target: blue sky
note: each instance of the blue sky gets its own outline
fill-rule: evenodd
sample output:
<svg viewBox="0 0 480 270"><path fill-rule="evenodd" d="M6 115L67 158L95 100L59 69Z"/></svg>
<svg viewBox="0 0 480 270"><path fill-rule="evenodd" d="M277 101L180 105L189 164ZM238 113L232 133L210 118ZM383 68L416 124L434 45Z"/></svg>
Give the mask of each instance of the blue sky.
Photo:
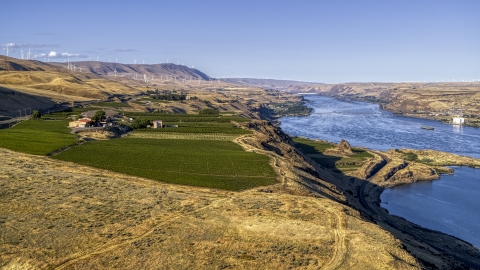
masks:
<svg viewBox="0 0 480 270"><path fill-rule="evenodd" d="M6 44L10 44L9 55L20 58L22 48L25 53L30 48L32 55L43 61L46 54L51 54L50 61L63 61L68 55L72 60L91 59L127 63L164 63L168 61L195 67L214 77L242 77L288 79L330 83L374 81L378 82L470 80L480 78L480 0L456 0L446 1L438 0L292 1L214 0L192 1L183 0L169 1L67 1L37 1L15 0L2 3L0 22L2 29L0 33L1 54L6 54Z"/></svg>

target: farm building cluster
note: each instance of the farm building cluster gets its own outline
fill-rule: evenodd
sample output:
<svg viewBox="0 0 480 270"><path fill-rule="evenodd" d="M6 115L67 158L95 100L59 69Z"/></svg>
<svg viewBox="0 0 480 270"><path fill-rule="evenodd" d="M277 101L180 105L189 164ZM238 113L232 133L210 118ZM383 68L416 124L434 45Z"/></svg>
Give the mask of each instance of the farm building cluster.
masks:
<svg viewBox="0 0 480 270"><path fill-rule="evenodd" d="M120 117L116 112L111 110L107 110L103 111L103 115L97 119L94 119L96 114L100 111L90 110L92 111L87 111L81 114L81 118L69 122L69 128L76 128L99 127L103 127L116 125L115 119Z"/></svg>
<svg viewBox="0 0 480 270"><path fill-rule="evenodd" d="M73 120L69 122L69 128L82 128L105 127L110 127L119 125L117 121L122 118L117 112L110 110L98 111L92 110L84 112L80 116L81 118ZM149 128L159 129L167 127L167 125L163 125L163 120L153 120L151 125L146 126ZM129 118L127 121L131 123L133 120L133 118ZM168 125L174 127L179 127L176 125ZM123 119L120 121L124 121Z"/></svg>

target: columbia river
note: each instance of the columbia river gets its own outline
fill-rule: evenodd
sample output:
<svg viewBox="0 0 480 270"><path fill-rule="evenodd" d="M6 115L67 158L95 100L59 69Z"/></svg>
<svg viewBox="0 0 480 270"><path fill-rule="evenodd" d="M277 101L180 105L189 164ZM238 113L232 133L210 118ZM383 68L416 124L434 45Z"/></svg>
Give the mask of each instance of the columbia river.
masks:
<svg viewBox="0 0 480 270"><path fill-rule="evenodd" d="M431 120L404 117L380 110L378 105L368 103L352 101L341 101L333 98L314 95L309 95L304 97L310 101L306 104L313 109L312 114L306 117L284 117L280 119L282 129L292 136L301 136L313 139L322 139L337 143L342 139L346 139L353 146L367 147L376 150L386 150L394 148L430 149L480 158L480 129L454 126ZM436 180L432 182L423 182L400 186L385 190L381 195L382 207L386 208L391 214L399 216L427 228L437 230L455 236L480 247L480 211L478 200L480 193L480 169L475 169L464 167L455 167L455 175L443 175L440 180ZM420 128L425 125L435 127L434 131Z"/></svg>

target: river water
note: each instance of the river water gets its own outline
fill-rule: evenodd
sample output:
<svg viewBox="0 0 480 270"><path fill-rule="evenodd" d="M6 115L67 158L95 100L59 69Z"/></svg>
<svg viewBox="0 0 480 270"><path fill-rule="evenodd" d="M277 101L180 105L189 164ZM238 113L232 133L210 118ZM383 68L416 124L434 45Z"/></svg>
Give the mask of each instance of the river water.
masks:
<svg viewBox="0 0 480 270"><path fill-rule="evenodd" d="M430 120L405 117L382 111L374 104L352 101L341 101L328 97L309 95L304 97L310 101L307 105L313 109L312 114L306 117L284 117L280 119L282 129L292 136L301 136L313 139L322 139L337 143L344 139L350 142L351 146L362 146L377 150L385 150L396 148L431 149L463 155L480 158L480 129L453 126ZM478 199L480 194L480 170L466 167L455 167L454 175L443 175L440 180L429 182L421 182L387 189L381 194L382 206L391 213L428 228L441 231L460 238L480 247L480 204ZM432 126L435 130L425 130L420 128L425 125Z"/></svg>

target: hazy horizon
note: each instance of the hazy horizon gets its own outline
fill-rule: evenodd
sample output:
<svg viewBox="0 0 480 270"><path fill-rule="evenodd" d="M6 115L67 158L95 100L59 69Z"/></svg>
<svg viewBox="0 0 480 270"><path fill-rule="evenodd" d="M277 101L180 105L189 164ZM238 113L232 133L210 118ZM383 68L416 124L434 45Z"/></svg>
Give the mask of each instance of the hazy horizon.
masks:
<svg viewBox="0 0 480 270"><path fill-rule="evenodd" d="M201 5L193 1L180 1L161 3L116 1L114 5L104 2L84 1L78 2L51 1L44 3L22 0L6 2L3 6L5 13L0 19L4 27L0 38L1 54L5 54L9 44L9 56L20 58L22 49L25 57L30 48L32 57L42 61L46 58L57 61L88 59L132 64L136 60L137 64L174 63L196 68L213 77L220 78L226 77L261 78L327 83L366 82L429 82L473 80L480 80L480 38L478 34L480 1L416 1L388 2L379 0L362 2L352 1L297 3L282 1L255 1L229 2L214 0L203 1Z"/></svg>

